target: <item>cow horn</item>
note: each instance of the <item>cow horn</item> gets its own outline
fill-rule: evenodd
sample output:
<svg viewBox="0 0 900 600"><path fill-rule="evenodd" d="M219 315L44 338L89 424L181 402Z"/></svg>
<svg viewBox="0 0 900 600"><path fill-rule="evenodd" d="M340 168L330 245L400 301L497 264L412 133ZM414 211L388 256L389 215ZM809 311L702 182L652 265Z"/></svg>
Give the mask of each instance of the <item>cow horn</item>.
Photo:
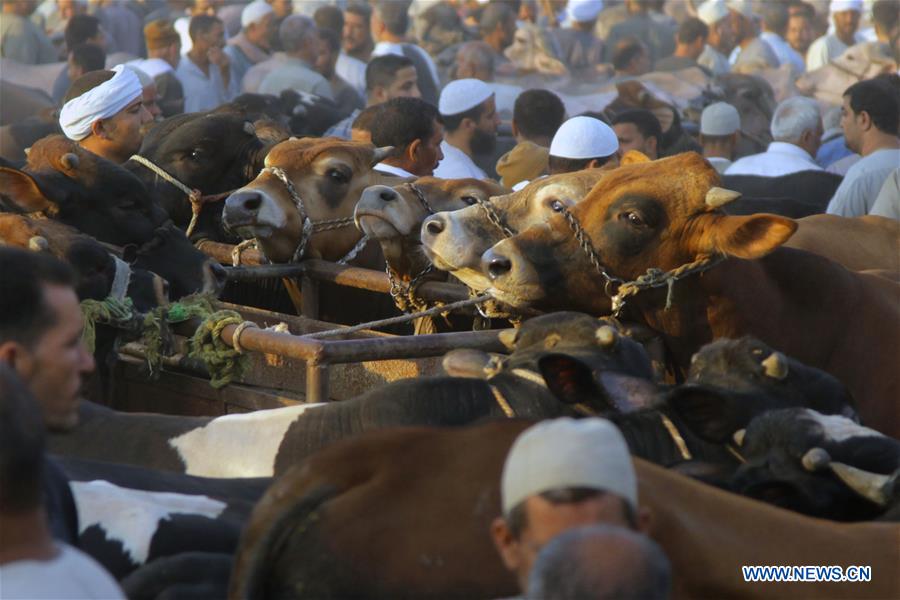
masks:
<svg viewBox="0 0 900 600"><path fill-rule="evenodd" d="M761 363L765 370L765 374L769 377L779 380L782 380L787 377L789 370L788 362L785 356L781 352L774 352Z"/></svg>
<svg viewBox="0 0 900 600"><path fill-rule="evenodd" d="M880 506L887 506L889 498L887 492L890 476L865 471L843 463L833 462L829 465L836 476L854 492Z"/></svg>
<svg viewBox="0 0 900 600"><path fill-rule="evenodd" d="M77 169L79 166L80 161L77 155L73 153L64 153L60 159L62 166L67 170L71 171Z"/></svg>
<svg viewBox="0 0 900 600"><path fill-rule="evenodd" d="M827 451L819 447L814 447L805 453L801 461L804 469L810 472L818 471L828 466L831 462L831 458Z"/></svg>
<svg viewBox="0 0 900 600"><path fill-rule="evenodd" d="M740 429L735 431L732 437L737 446L741 447L743 445L746 433L746 429Z"/></svg>
<svg viewBox="0 0 900 600"><path fill-rule="evenodd" d="M737 199L741 196L742 193L718 187L710 188L705 197L705 202L708 207L713 208L717 208Z"/></svg>
<svg viewBox="0 0 900 600"><path fill-rule="evenodd" d="M394 150L394 146L383 146L375 149L372 160L371 166L375 167L374 166L393 154Z"/></svg>
<svg viewBox="0 0 900 600"><path fill-rule="evenodd" d="M49 250L49 244L46 238L39 236L34 236L29 239L28 243L28 247L30 251L41 252Z"/></svg>
<svg viewBox="0 0 900 600"><path fill-rule="evenodd" d="M606 324L598 328L595 333L595 338L598 344L603 347L608 347L615 343L616 339L616 334L614 329Z"/></svg>
<svg viewBox="0 0 900 600"><path fill-rule="evenodd" d="M500 331L498 337L500 341L508 350L513 351L515 347L518 335L518 330L514 329L507 329Z"/></svg>

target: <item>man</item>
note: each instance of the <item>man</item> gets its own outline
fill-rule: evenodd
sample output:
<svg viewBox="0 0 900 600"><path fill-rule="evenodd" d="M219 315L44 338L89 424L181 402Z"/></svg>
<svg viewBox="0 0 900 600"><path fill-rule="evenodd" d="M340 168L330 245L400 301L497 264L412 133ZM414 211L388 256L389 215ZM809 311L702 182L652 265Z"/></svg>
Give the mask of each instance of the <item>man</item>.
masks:
<svg viewBox="0 0 900 600"><path fill-rule="evenodd" d="M67 72L69 81L74 81L90 71L104 70L106 55L102 47L88 43L83 43L72 48L69 52L67 63Z"/></svg>
<svg viewBox="0 0 900 600"><path fill-rule="evenodd" d="M590 525L565 531L549 542L539 553L529 578L527 598L537 600L620 600L624 599L665 600L669 597L671 585L671 567L666 556L658 544L647 537L624 528L610 525Z"/></svg>
<svg viewBox="0 0 900 600"><path fill-rule="evenodd" d="M158 91L154 79L138 67L132 64L125 64L126 68L130 69L138 76L142 89L142 102L143 106L149 113L152 121L160 121L162 117L161 109L158 103Z"/></svg>
<svg viewBox="0 0 900 600"><path fill-rule="evenodd" d="M533 89L521 93L515 102L511 129L518 145L498 159L496 170L501 179L501 184L512 189L522 182L526 183L547 173L549 165L549 147L555 134L565 119L565 108L559 97L552 92L541 89Z"/></svg>
<svg viewBox="0 0 900 600"><path fill-rule="evenodd" d="M273 17L269 33L269 47L274 52L282 51L279 33L279 29L281 24L285 18L293 13L293 4L292 0L266 0L273 7Z"/></svg>
<svg viewBox="0 0 900 600"><path fill-rule="evenodd" d="M339 58L341 45L339 35L333 30L321 28L318 30L319 44L319 51L315 65L315 70L328 81L341 119L364 107L364 100L357 91L336 72L336 65Z"/></svg>
<svg viewBox="0 0 900 600"><path fill-rule="evenodd" d="M322 5L315 12L314 19L320 32L326 29L333 31L338 41L338 49L328 51L334 53L336 62L333 68L335 74L357 91L360 99L364 98L365 92L365 71L366 63L350 56L342 51L342 33L345 27L343 13L340 8L332 5ZM333 83L327 75L328 80Z"/></svg>
<svg viewBox="0 0 900 600"><path fill-rule="evenodd" d="M237 95L238 85L231 72L229 58L224 52L224 24L217 17L201 14L191 18L189 25L189 35L193 45L176 67L176 74L182 85L185 101L185 112L199 112L213 109L229 101Z"/></svg>
<svg viewBox="0 0 900 600"><path fill-rule="evenodd" d="M676 28L654 18L650 13L650 8L653 3L649 0L626 0L625 4L629 17L624 21L613 26L606 41L606 56L607 62L611 62L614 50L619 41L625 38L635 38L644 42L648 48L651 62L661 59L672 54L674 50L674 36Z"/></svg>
<svg viewBox="0 0 900 600"><path fill-rule="evenodd" d="M753 11L750 0L726 0L726 5L731 12L730 18L735 35L736 46L729 57L729 61L735 70L740 68L751 71L767 68L776 68L781 64L770 46L759 38L758 33L757 17Z"/></svg>
<svg viewBox="0 0 900 600"><path fill-rule="evenodd" d="M417 84L418 76L412 61L403 56L391 54L373 58L366 68L366 107L372 107L397 97L421 97ZM324 135L339 137L345 139L350 139L351 126L359 115L360 111L356 110L347 117L330 128Z"/></svg>
<svg viewBox="0 0 900 600"><path fill-rule="evenodd" d="M365 108L359 113L351 124L350 137L351 141L372 144L372 135L371 133L380 105L376 105Z"/></svg>
<svg viewBox="0 0 900 600"><path fill-rule="evenodd" d="M291 15L282 22L280 29L284 56L277 68L269 72L262 80L259 87L259 93L278 95L284 90L289 89L312 94L332 100L334 100L331 87L327 80L315 70L314 66L318 58L319 48L318 30L311 18L301 15Z"/></svg>
<svg viewBox="0 0 900 600"><path fill-rule="evenodd" d="M502 3L490 3L482 10L479 22L479 31L482 41L493 50L494 66L503 69L509 62L503 51L513 43L516 29L516 15L510 7Z"/></svg>
<svg viewBox="0 0 900 600"><path fill-rule="evenodd" d="M842 54L851 46L864 40L857 34L862 8L862 0L831 0L829 11L835 28L834 33L828 33L815 40L809 47L806 57L806 66L808 71L812 71L825 65Z"/></svg>
<svg viewBox="0 0 900 600"><path fill-rule="evenodd" d="M239 87L247 71L253 66L270 58L270 33L274 16L274 12L271 6L263 0L255 0L243 8L241 15L241 32L229 40L224 52L228 56L231 67L231 73Z"/></svg>
<svg viewBox="0 0 900 600"><path fill-rule="evenodd" d="M631 109L619 113L612 121L614 130L619 144L618 153L619 157L629 150L638 150L652 160L657 160L660 141L662 137L662 130L659 121L650 111L643 109Z"/></svg>
<svg viewBox="0 0 900 600"><path fill-rule="evenodd" d="M371 55L376 56L395 54L406 56L415 64L418 77L418 86L424 100L432 104L437 104L440 85L437 69L432 58L422 48L405 40L408 27L407 3L390 0L378 0L372 13L371 24L372 36L377 43Z"/></svg>
<svg viewBox="0 0 900 600"><path fill-rule="evenodd" d="M362 2L356 2L348 5L344 12L344 26L342 35L344 53L348 56L356 59L365 64L370 60L374 47L371 30L371 20L372 10L368 5Z"/></svg>
<svg viewBox="0 0 900 600"><path fill-rule="evenodd" d="M651 71L652 63L649 47L637 38L625 38L617 41L612 51L611 60L616 78L620 79L638 77Z"/></svg>
<svg viewBox="0 0 900 600"><path fill-rule="evenodd" d="M780 3L770 3L765 6L762 20L763 30L760 34L759 38L770 46L781 64L791 64L795 75L805 73L805 59L784 40L787 31L789 15L787 6Z"/></svg>
<svg viewBox="0 0 900 600"><path fill-rule="evenodd" d="M137 75L123 64L110 71L94 71L83 76L74 82L67 93L64 105L60 112L59 123L64 133L68 138L78 142L80 146L117 164L123 163L139 150L143 139L141 127L151 121L152 117L143 104L143 89Z"/></svg>
<svg viewBox="0 0 900 600"><path fill-rule="evenodd" d="M538 553L549 541L566 530L585 525L604 523L644 532L648 523L648 512L639 508L636 476L626 443L617 429L607 420L592 418L577 420L563 418L542 422L524 431L512 445L505 461L501 479L502 516L495 519L491 525L491 535L505 566L516 575L521 591L530 593L528 579Z"/></svg>
<svg viewBox="0 0 900 600"><path fill-rule="evenodd" d="M871 215L880 216L900 220L900 166L892 171L890 175L885 181L869 213Z"/></svg>
<svg viewBox="0 0 900 600"><path fill-rule="evenodd" d="M820 145L823 129L820 111L817 103L809 98L798 96L787 99L777 106L771 122L771 132L773 140L765 152L744 157L734 162L726 171L726 175L756 175L768 177L775 177L808 170L823 170L813 159Z"/></svg>
<svg viewBox="0 0 900 600"><path fill-rule="evenodd" d="M439 162L444 158L440 147L443 140L443 126L440 114L435 107L417 98L395 98L378 106L376 115L371 126L371 142L377 147L394 146L394 153L373 168L377 171L400 177L419 177L432 175Z"/></svg>
<svg viewBox="0 0 900 600"><path fill-rule="evenodd" d="M698 18L709 27L707 43L697 60L698 64L706 68L715 76L721 75L729 72L731 67L727 57L734 48L734 34L732 29L729 11L723 0L707 0L698 8Z"/></svg>
<svg viewBox="0 0 900 600"><path fill-rule="evenodd" d="M724 102L718 102L705 107L701 115L700 130L700 141L703 151L703 155L719 174L723 174L731 166L735 149L739 139L741 126L739 113L733 106Z"/></svg>
<svg viewBox="0 0 900 600"><path fill-rule="evenodd" d="M125 53L133 57L140 57L144 50L143 29L143 14L139 15L137 11L133 10L133 3L117 0L100 0L95 3L94 14L100 21L102 27L108 36L111 48L115 51Z"/></svg>
<svg viewBox="0 0 900 600"><path fill-rule="evenodd" d="M555 36L560 48L560 56L571 71L592 71L602 62L604 45L594 34L597 18L603 7L603 0L570 0L566 8L569 24L569 28L558 28L550 30Z"/></svg>
<svg viewBox="0 0 900 600"><path fill-rule="evenodd" d="M697 61L706 47L709 34L709 27L700 19L689 17L682 22L676 34L676 47L673 55L662 59L655 64L654 69L658 71L676 71L687 68L698 66L706 72L712 73L705 68L699 65Z"/></svg>
<svg viewBox="0 0 900 600"><path fill-rule="evenodd" d="M891 0L876 0L872 5L872 18L876 39L885 46L889 54L896 56L900 49L897 42L900 42L900 15L897 4Z"/></svg>
<svg viewBox="0 0 900 600"><path fill-rule="evenodd" d="M549 157L549 171L551 175L579 171L584 169L600 167L611 161L618 162L618 142L615 132L605 123L597 118L586 116L576 116L563 123L554 136L550 146Z"/></svg>
<svg viewBox="0 0 900 600"><path fill-rule="evenodd" d="M843 96L841 125L843 129L847 147L863 157L850 168L828 205L827 213L845 216L861 216L869 213L885 181L900 162L900 141L897 136L900 125L900 93L895 85L886 76L862 81L848 87Z"/></svg>
<svg viewBox="0 0 900 600"><path fill-rule="evenodd" d="M74 16L68 21L64 33L64 41L67 52L71 57L71 50L82 44L92 44L104 50L104 57L106 50L106 38L98 19L91 15L79 14ZM54 82L51 95L55 103L61 104L66 93L74 79L69 78L68 69L63 69ZM105 68L105 63L99 68Z"/></svg>
<svg viewBox="0 0 900 600"><path fill-rule="evenodd" d="M144 35L147 47L148 58L131 63L153 78L157 88L158 102L163 117L167 117L184 112L184 95L182 85L175 73L181 59L181 46L180 37L170 21L162 20L153 20L144 27Z"/></svg>
<svg viewBox="0 0 900 600"><path fill-rule="evenodd" d="M798 54L804 61L804 72L806 68L805 58L808 50L813 40L813 33L812 24L813 16L806 11L802 10L798 10L791 13L788 20L788 24L785 36L786 41Z"/></svg>
<svg viewBox="0 0 900 600"><path fill-rule="evenodd" d="M490 87L482 81L474 79L459 79L451 82L442 90L438 107L445 125L445 140L440 144L444 158L434 172L435 177L450 179L471 177L484 180L487 176L484 171L473 162L474 154L485 154L492 151L496 142L496 134L500 119L497 117L494 94Z"/></svg>
<svg viewBox="0 0 900 600"><path fill-rule="evenodd" d="M30 17L38 4L32 0L8 0L2 3L2 18L0 18L0 57L15 60L23 64L34 65L55 62L57 58L57 53L52 43L42 30L31 21Z"/></svg>

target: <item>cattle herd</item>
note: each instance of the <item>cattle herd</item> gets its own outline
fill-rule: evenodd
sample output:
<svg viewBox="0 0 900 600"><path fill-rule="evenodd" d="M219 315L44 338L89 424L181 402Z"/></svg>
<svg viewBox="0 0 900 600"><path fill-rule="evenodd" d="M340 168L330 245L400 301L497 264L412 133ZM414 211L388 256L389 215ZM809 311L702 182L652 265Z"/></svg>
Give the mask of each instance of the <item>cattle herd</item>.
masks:
<svg viewBox="0 0 900 600"><path fill-rule="evenodd" d="M129 299L139 314L192 294L238 294L222 265L199 250L203 240L231 244L252 240L268 262L342 261L389 274L395 303L409 314L433 306L416 293L423 281L461 281L475 296L490 295L475 314L417 318L415 332L445 332L494 323L506 353L458 349L443 357L445 374L391 381L350 399L214 417L122 412L84 401L76 428L49 436L49 449L62 472L56 483L79 545L114 575L130 597L364 597L499 597L517 592L486 532L499 510L499 480L504 458L515 436L535 420L564 416L608 418L620 429L635 460L642 502L654 513L651 534L672 561L675 594L688 597L775 595L893 597L900 595L900 283L900 225L881 217L791 216L771 214L764 200L732 191L703 157L690 152L654 161L631 151L617 165L546 177L513 193L488 180L398 179L372 170L388 150L335 138L305 138L264 145L246 119L227 111L170 117L146 134L140 156L181 183L177 186L138 160L116 165L55 134L33 144L24 167L0 166L0 243L55 255L74 267L80 300ZM744 564L872 565L874 578L868 584L746 584L737 575ZM345 323L399 314L393 305L357 307L348 289L322 296L321 314ZM257 295L270 301L281 292L270 287ZM787 176L780 189L803 189ZM182 190L201 190L200 201Z"/></svg>

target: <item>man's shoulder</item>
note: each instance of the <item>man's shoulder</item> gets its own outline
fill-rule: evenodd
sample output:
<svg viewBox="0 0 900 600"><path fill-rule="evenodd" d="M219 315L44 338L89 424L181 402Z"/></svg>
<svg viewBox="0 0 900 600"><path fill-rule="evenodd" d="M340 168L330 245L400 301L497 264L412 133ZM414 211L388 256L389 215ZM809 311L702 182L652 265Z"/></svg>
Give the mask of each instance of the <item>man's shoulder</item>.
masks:
<svg viewBox="0 0 900 600"><path fill-rule="evenodd" d="M869 176L879 176L885 172L889 172L900 164L900 149L884 149L872 153L867 156L862 158L850 167L847 172L845 178L857 178Z"/></svg>

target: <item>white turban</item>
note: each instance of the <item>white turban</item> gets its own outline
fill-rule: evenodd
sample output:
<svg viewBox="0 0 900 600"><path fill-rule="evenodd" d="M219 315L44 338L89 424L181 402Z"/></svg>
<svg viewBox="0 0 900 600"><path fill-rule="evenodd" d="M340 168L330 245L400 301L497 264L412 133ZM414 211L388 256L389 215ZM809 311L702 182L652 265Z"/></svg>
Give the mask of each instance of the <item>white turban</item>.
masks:
<svg viewBox="0 0 900 600"><path fill-rule="evenodd" d="M130 69L121 64L112 69L116 73L112 78L66 103L61 110L59 120L62 130L69 139L79 141L91 134L91 127L94 122L114 116L134 101L142 96L143 89L138 76Z"/></svg>

